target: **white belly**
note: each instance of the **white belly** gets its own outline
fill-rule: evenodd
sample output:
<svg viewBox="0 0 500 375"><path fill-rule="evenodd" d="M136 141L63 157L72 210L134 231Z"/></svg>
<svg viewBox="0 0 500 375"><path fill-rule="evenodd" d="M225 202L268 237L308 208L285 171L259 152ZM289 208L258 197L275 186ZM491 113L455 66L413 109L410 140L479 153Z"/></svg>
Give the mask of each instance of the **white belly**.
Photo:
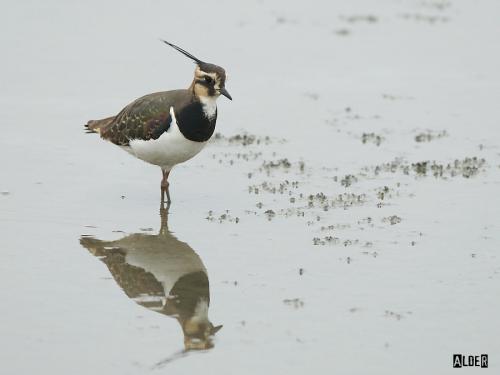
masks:
<svg viewBox="0 0 500 375"><path fill-rule="evenodd" d="M162 169L169 170L175 165L189 160L201 151L208 142L196 142L186 139L180 131L177 124L173 107L170 107L170 113L172 120L170 127L167 132L164 132L157 140L131 140L126 150L138 158L149 163L162 167Z"/></svg>
<svg viewBox="0 0 500 375"><path fill-rule="evenodd" d="M178 280L183 276L196 272L202 271L206 274L206 270L200 259L194 251L187 251L183 248L177 248L169 249L165 248L159 249L127 249L126 258L126 263L141 268L150 273L154 276L156 280L162 284L166 297Z"/></svg>

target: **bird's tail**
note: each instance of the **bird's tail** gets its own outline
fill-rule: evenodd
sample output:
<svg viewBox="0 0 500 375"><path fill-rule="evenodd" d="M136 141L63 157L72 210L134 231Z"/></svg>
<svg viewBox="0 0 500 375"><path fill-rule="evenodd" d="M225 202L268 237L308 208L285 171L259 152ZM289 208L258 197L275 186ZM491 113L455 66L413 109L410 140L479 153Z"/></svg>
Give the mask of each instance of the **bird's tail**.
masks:
<svg viewBox="0 0 500 375"><path fill-rule="evenodd" d="M87 248L88 251L95 256L104 256L106 252L106 247L111 243L104 241L102 241L91 236L82 236L80 239L80 243L83 247Z"/></svg>
<svg viewBox="0 0 500 375"><path fill-rule="evenodd" d="M99 120L92 120L88 121L85 125L85 129L87 133L98 133L98 134L114 120L115 116L114 116Z"/></svg>

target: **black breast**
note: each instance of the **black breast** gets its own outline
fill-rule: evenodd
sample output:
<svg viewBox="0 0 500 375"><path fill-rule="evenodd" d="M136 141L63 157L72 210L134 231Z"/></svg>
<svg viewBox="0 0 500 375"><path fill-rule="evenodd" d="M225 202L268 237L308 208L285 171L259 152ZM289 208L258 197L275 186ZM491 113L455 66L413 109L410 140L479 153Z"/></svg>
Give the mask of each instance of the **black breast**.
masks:
<svg viewBox="0 0 500 375"><path fill-rule="evenodd" d="M210 139L213 134L215 129L217 113L210 119L205 116L201 102L194 101L184 106L183 106L181 110L175 112L177 123L180 130L184 137L192 141L199 142L204 142Z"/></svg>

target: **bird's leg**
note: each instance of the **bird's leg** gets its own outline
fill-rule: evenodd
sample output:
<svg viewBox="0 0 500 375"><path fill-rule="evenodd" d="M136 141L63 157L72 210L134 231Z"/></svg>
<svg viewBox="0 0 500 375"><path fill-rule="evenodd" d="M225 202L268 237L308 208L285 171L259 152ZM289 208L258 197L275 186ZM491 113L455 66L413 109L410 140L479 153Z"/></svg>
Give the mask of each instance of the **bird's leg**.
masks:
<svg viewBox="0 0 500 375"><path fill-rule="evenodd" d="M166 192L167 200L167 204L170 204L171 200L169 190L169 185L168 178L170 171L168 170L163 170L162 168L163 179L162 177L161 186L161 202L163 203L165 202L164 198Z"/></svg>
<svg viewBox="0 0 500 375"><path fill-rule="evenodd" d="M169 215L170 202L167 202L166 208L164 203L162 200L160 207L160 212L161 224L159 234L163 234L163 235L168 233L168 213Z"/></svg>

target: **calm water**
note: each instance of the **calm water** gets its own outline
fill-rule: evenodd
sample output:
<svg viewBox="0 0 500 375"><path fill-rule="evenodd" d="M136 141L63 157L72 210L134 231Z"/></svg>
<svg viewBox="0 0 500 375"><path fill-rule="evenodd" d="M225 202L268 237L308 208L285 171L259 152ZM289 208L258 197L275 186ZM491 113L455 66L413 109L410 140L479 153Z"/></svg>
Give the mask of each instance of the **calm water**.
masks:
<svg viewBox="0 0 500 375"><path fill-rule="evenodd" d="M499 304L494 297L500 292L499 232L500 142L498 99L500 92L497 5L493 0L472 5L467 2L359 1L316 4L184 2L176 5L160 1L91 3L24 2L4 4L2 15L1 107L0 166L0 277L3 284L0 358L5 374L90 374L186 373L197 371L225 374L332 372L348 374L452 373L451 354L490 354L490 371L495 371L500 353ZM168 38L203 58L227 68L233 102L220 99L217 131L224 134L193 160L173 170L171 178L172 207L160 207L160 172L83 130L85 121L114 114L130 101L146 93L189 86L194 65L158 41L158 37Z"/></svg>

